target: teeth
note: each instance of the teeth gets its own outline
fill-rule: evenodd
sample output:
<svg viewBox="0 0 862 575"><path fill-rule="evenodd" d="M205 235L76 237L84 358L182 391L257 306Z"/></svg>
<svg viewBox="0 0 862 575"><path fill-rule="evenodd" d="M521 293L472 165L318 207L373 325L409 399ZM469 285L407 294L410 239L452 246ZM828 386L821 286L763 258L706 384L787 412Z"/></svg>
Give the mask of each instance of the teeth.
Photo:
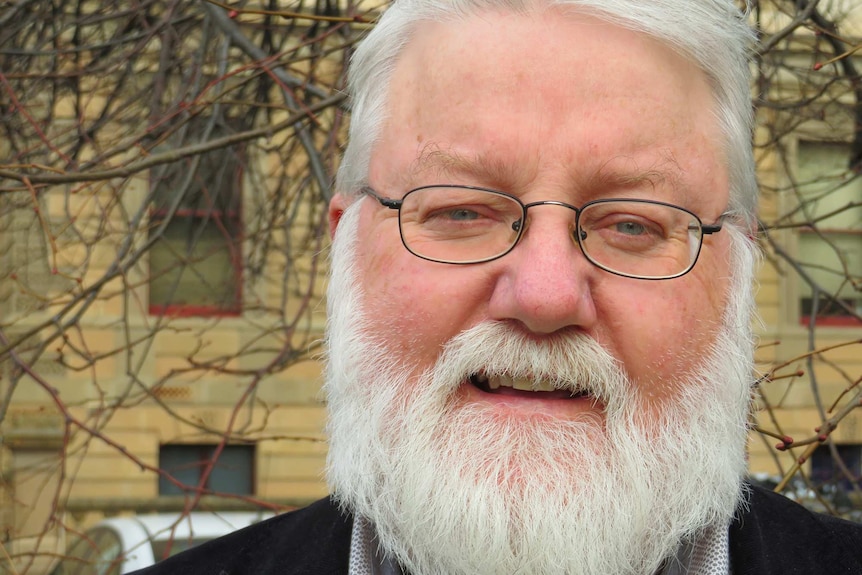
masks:
<svg viewBox="0 0 862 575"><path fill-rule="evenodd" d="M510 378L506 378L508 386L518 390L527 391L532 391L533 387L532 383L528 380L521 378L514 379Z"/></svg>
<svg viewBox="0 0 862 575"><path fill-rule="evenodd" d="M548 382L541 380L538 381L524 378L514 378L507 376L500 376L487 379L489 378L483 378L488 381L489 388L494 389L501 387L508 387L524 391L554 391L556 388Z"/></svg>

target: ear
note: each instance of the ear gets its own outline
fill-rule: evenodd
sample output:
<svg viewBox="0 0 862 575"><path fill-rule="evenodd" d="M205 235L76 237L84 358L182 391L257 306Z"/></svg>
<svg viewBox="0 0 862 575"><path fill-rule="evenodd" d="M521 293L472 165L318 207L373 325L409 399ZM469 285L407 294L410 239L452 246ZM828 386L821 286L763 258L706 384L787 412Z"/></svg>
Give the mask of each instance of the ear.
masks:
<svg viewBox="0 0 862 575"><path fill-rule="evenodd" d="M328 213L330 237L334 237L337 227L344 212L351 203L350 198L348 198L343 194L334 194L332 199L330 200Z"/></svg>

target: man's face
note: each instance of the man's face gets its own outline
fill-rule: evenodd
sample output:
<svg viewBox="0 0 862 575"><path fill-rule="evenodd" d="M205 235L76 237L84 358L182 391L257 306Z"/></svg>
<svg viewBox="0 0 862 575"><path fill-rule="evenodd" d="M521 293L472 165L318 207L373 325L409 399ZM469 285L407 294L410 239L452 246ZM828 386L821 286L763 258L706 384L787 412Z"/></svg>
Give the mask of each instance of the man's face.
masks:
<svg viewBox="0 0 862 575"><path fill-rule="evenodd" d="M491 188L517 195L524 203L551 199L579 206L599 198L656 199L686 208L712 224L727 206L728 186L709 87L702 72L655 40L584 17L570 17L550 11L531 17L490 13L461 22L422 25L397 64L388 97L389 114L371 159L369 184L382 195L399 199L410 189L429 184L465 184ZM673 280L649 281L618 277L589 264L573 239L574 211L554 206L530 208L528 228L515 250L496 262L459 266L429 262L411 255L400 243L397 213L365 197L360 218L357 268L372 332L383 340L389 352L405 360L414 378L434 364L444 344L459 333L488 319L507 323L530 338L540 339L568 331L586 335L614 356L637 387L646 409L654 413L675 391L674 382L690 371L710 346L723 313L729 276L727 232L706 236L697 266L687 275ZM460 402L489 404L502 414L527 418L538 412L567 420L589 412L602 420L605 406L590 397L554 398L541 392L509 391L486 393L465 380L458 393ZM337 197L332 210L336 217L348 201Z"/></svg>
<svg viewBox="0 0 862 575"><path fill-rule="evenodd" d="M707 528L721 532L736 507L742 475L751 345L747 328L752 257L739 233L731 228L707 238L696 267L684 277L657 282L614 276L588 263L573 239L574 211L551 205L531 207L523 239L510 254L491 262L459 266L425 261L409 253L401 244L396 213L363 196L355 201L339 196L330 205L335 235L329 296L328 360L326 379L330 435L328 479L337 499L372 522L380 547L416 574L541 574L640 575L654 572L689 537ZM368 183L382 195L398 199L413 188L434 184L474 185L516 194L525 204L550 199L578 206L599 198L652 199L683 206L712 224L729 200L709 91L701 72L655 42L595 20L552 11L525 15L481 14L458 23L423 24L398 61L389 95L389 115L372 156ZM487 388L477 374L501 383L514 377L526 385L553 383L555 392ZM572 398L568 390L589 390Z"/></svg>

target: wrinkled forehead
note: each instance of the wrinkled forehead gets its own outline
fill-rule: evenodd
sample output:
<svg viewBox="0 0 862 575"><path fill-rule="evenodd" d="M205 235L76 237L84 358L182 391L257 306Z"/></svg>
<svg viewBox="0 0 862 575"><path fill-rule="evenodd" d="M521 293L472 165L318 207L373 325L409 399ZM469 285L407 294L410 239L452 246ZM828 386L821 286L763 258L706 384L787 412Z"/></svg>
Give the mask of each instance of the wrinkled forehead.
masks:
<svg viewBox="0 0 862 575"><path fill-rule="evenodd" d="M658 167L679 171L695 160L692 148L703 143L691 136L700 135L711 151L717 151L721 137L713 113L714 105L708 80L700 68L663 43L651 37L584 14L552 9L523 13L488 11L451 21L427 21L419 25L396 64L387 99L389 111L373 155L370 176L375 183L392 175L382 173L396 165L401 180L385 182L393 187L410 186L416 171L459 169L474 163L498 174L511 170L527 178L551 155L576 165L594 164L591 168L597 175L607 162L630 164L647 150L656 156L634 161L636 171L646 172Z"/></svg>

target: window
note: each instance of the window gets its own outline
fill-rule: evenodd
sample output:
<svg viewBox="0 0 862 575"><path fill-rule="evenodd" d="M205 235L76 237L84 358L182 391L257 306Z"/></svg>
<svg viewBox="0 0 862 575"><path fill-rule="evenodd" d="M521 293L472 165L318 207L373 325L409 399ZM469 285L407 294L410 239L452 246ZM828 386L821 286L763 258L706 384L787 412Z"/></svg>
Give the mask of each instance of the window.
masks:
<svg viewBox="0 0 862 575"><path fill-rule="evenodd" d="M155 315L199 316L204 315L236 315L241 311L242 287L241 226L242 166L242 149L234 146L214 150L172 163L151 172L151 182L154 201L148 235L153 243L150 249L149 312ZM214 140L231 132L221 125L205 125L206 121L190 122L182 138L177 135L170 144L173 148Z"/></svg>
<svg viewBox="0 0 862 575"><path fill-rule="evenodd" d="M793 221L800 224L798 239L798 256L801 267L816 285L816 289L806 281L802 281L799 306L801 322L807 324L813 320L819 324L834 325L862 325L858 317L862 314L862 176L849 168L849 146L841 143L800 142L798 156L798 204L793 216Z"/></svg>
<svg viewBox="0 0 862 575"><path fill-rule="evenodd" d="M183 445L172 444L160 446L159 467L183 485L179 486L162 476L159 477L159 495L184 495L196 489L204 473L212 468L203 487L215 493L250 495L254 493L254 473L255 445L226 445L216 460L213 460L217 446L210 444Z"/></svg>

